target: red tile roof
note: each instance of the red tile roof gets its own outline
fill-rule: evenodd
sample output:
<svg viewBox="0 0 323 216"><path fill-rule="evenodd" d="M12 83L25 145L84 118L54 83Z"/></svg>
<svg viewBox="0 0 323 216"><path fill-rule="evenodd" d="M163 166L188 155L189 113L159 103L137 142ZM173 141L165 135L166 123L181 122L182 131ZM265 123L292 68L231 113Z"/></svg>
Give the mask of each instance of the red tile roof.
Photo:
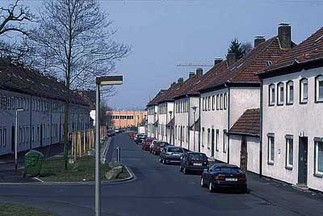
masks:
<svg viewBox="0 0 323 216"><path fill-rule="evenodd" d="M160 90L156 96L147 104L147 107L155 105L159 104L157 102L163 95L167 90Z"/></svg>
<svg viewBox="0 0 323 216"><path fill-rule="evenodd" d="M309 37L298 45L294 47L285 54L278 59L280 60L277 61L265 70L263 72L259 73L260 75L265 74L268 72L274 71L286 67L300 64L309 62L320 59L323 59L323 27L322 27Z"/></svg>
<svg viewBox="0 0 323 216"><path fill-rule="evenodd" d="M175 83L177 84L172 84L169 89L166 90L164 94L159 97L156 101L157 104L165 102L171 101L175 100L173 98L174 93L177 91L179 91L179 88L184 84L182 83Z"/></svg>
<svg viewBox="0 0 323 216"><path fill-rule="evenodd" d="M263 70L268 66L268 62L273 62L278 60L283 54L288 51L285 49L281 49L278 37L273 37L254 48L247 54L232 65L226 68L215 74L209 78L208 83L198 90L203 91L208 91L208 90L228 83L235 84L260 84L260 80L256 74L256 72ZM227 64L224 61L223 64Z"/></svg>
<svg viewBox="0 0 323 216"><path fill-rule="evenodd" d="M18 92L31 95L64 101L66 100L66 94L69 94L68 98L69 102L83 105L88 106L90 105L85 101L83 97L76 92L67 89L65 85L54 77L49 75L45 75L35 70L30 69L26 68L22 65L16 65L2 61L0 63L0 88L7 90Z"/></svg>
<svg viewBox="0 0 323 216"><path fill-rule="evenodd" d="M256 136L260 136L260 109L258 108L256 109L249 109L244 112L231 128L230 127L229 133L234 134L249 135Z"/></svg>
<svg viewBox="0 0 323 216"><path fill-rule="evenodd" d="M182 97L187 95L190 91L194 85L194 84L202 77L195 74L196 75L194 75L186 80L181 86L174 91L172 96L174 99Z"/></svg>

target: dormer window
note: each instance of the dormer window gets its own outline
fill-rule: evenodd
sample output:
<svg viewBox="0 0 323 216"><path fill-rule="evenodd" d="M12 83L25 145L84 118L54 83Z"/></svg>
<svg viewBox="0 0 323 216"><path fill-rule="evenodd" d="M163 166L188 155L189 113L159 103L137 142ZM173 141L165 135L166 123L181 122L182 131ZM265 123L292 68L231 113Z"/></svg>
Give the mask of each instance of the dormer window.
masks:
<svg viewBox="0 0 323 216"><path fill-rule="evenodd" d="M308 99L308 80L305 78L303 78L300 82L300 103L304 104L307 103Z"/></svg>
<svg viewBox="0 0 323 216"><path fill-rule="evenodd" d="M320 75L316 77L315 80L315 88L316 102L323 102L323 76L321 75Z"/></svg>
<svg viewBox="0 0 323 216"><path fill-rule="evenodd" d="M268 91L269 95L268 93L269 102L269 106L271 106L275 105L275 86L274 84L270 84L269 87L269 93Z"/></svg>
<svg viewBox="0 0 323 216"><path fill-rule="evenodd" d="M283 105L284 103L284 84L282 83L278 83L277 86L277 105Z"/></svg>

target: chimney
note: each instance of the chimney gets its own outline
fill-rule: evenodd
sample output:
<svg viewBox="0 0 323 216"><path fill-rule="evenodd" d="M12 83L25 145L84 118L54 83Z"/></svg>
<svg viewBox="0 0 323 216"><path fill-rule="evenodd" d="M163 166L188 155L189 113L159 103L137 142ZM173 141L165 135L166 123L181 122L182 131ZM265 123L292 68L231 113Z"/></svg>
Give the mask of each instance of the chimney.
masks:
<svg viewBox="0 0 323 216"><path fill-rule="evenodd" d="M172 88L176 83L177 82L173 82L171 85Z"/></svg>
<svg viewBox="0 0 323 216"><path fill-rule="evenodd" d="M197 77L201 77L203 74L203 69L202 68L198 68L197 67L196 72Z"/></svg>
<svg viewBox="0 0 323 216"><path fill-rule="evenodd" d="M182 84L184 81L184 80L181 76L178 80L178 84Z"/></svg>
<svg viewBox="0 0 323 216"><path fill-rule="evenodd" d="M230 66L234 63L235 63L237 59L236 58L236 53L228 53L226 57L228 65L229 66Z"/></svg>
<svg viewBox="0 0 323 216"><path fill-rule="evenodd" d="M280 23L278 29L278 38L282 49L290 49L291 47L291 26L288 24L284 23Z"/></svg>
<svg viewBox="0 0 323 216"><path fill-rule="evenodd" d="M254 47L256 47L260 44L266 41L265 37L263 36L256 36L254 40Z"/></svg>
<svg viewBox="0 0 323 216"><path fill-rule="evenodd" d="M194 72L190 72L189 75L189 79L193 77L194 77L195 73Z"/></svg>
<svg viewBox="0 0 323 216"><path fill-rule="evenodd" d="M222 62L224 60L221 58L215 58L214 62L214 66Z"/></svg>

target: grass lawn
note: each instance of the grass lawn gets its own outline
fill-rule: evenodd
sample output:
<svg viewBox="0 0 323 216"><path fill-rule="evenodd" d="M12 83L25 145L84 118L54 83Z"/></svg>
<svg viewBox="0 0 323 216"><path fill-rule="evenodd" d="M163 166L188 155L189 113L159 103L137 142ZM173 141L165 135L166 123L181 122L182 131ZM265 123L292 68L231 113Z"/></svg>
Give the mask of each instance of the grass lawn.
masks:
<svg viewBox="0 0 323 216"><path fill-rule="evenodd" d="M64 171L64 161L63 157L56 157L44 160L41 170L40 175L40 179L46 182L81 182L94 181L95 177L95 157L91 156L83 156L82 158L78 158L74 164L68 164L68 169ZM101 164L101 179L108 181L103 175L112 168L107 164ZM117 179L122 179L126 178L130 176L126 169L124 168L122 173L118 177Z"/></svg>
<svg viewBox="0 0 323 216"><path fill-rule="evenodd" d="M15 204L4 203L0 203L0 216L15 216L19 215L28 216L54 216L54 214L44 211L33 208Z"/></svg>

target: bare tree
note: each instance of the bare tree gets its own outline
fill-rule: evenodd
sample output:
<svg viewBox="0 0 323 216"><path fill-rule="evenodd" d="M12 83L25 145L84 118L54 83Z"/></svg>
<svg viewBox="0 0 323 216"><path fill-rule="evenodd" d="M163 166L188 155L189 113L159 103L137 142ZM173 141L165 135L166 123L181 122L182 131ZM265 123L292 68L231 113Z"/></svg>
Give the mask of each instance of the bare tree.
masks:
<svg viewBox="0 0 323 216"><path fill-rule="evenodd" d="M129 47L125 45L116 43L112 38L115 32L111 28L111 21L107 21L107 15L100 10L100 3L96 0L47 0L43 2L43 9L40 14L40 24L38 28L33 31L30 37L35 43L36 50L38 55L37 64L46 69L55 73L55 76L64 81L67 88L72 89L80 88L85 89L95 87L95 76L105 75L114 70L115 62L126 56L129 51ZM67 170L67 151L68 135L69 103L67 93L66 98L64 120L64 146L65 168Z"/></svg>

